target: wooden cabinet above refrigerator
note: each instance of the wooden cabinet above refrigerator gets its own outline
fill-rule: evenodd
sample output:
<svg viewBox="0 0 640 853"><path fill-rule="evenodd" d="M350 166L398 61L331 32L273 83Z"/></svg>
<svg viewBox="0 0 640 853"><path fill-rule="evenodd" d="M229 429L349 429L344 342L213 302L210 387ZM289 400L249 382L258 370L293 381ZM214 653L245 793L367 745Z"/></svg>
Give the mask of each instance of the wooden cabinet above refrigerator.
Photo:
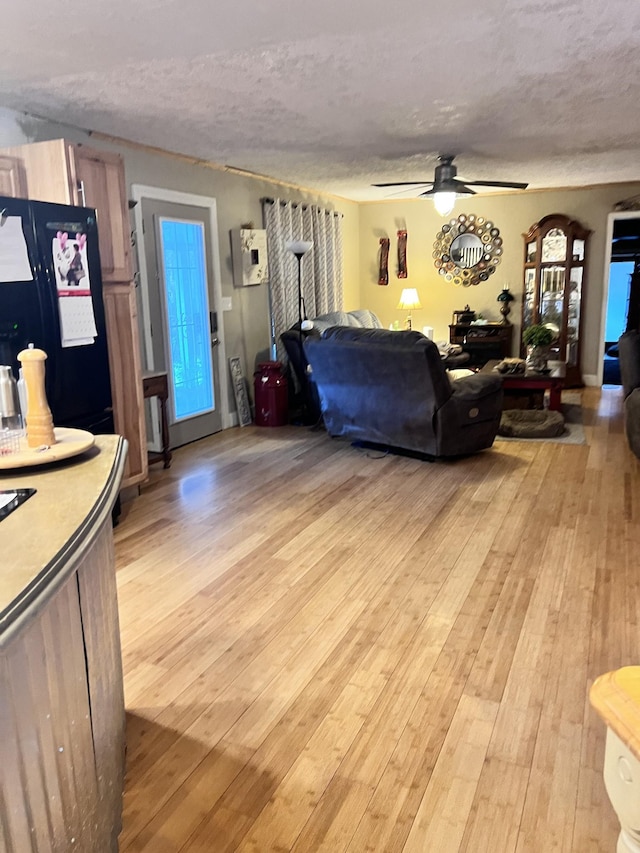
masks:
<svg viewBox="0 0 640 853"><path fill-rule="evenodd" d="M20 158L8 156L0 156L0 195L15 198L27 198L27 183L23 165Z"/></svg>
<svg viewBox="0 0 640 853"><path fill-rule="evenodd" d="M63 138L4 149L4 154L22 161L26 173L29 198L66 204L93 207L97 210L102 274L103 283L128 281L133 277L128 206L122 157L118 154L97 150L81 144L71 144Z"/></svg>

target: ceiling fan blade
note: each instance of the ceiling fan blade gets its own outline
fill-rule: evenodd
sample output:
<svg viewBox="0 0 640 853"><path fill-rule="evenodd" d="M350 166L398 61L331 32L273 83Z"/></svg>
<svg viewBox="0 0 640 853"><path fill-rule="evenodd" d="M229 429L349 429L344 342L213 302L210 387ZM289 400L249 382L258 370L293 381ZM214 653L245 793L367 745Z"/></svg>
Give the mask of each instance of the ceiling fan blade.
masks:
<svg viewBox="0 0 640 853"><path fill-rule="evenodd" d="M407 186L399 188L397 191L385 194L385 198L391 199L396 198L409 198L420 197L423 186Z"/></svg>
<svg viewBox="0 0 640 853"><path fill-rule="evenodd" d="M525 189L528 187L528 183L516 182L486 181L464 181L460 179L463 184L474 186L483 186L498 187L518 189Z"/></svg>
<svg viewBox="0 0 640 853"><path fill-rule="evenodd" d="M426 186L433 183L432 181L422 181L420 182L414 181L412 182L401 182L383 183L379 183L371 185L371 186L380 188L400 186Z"/></svg>

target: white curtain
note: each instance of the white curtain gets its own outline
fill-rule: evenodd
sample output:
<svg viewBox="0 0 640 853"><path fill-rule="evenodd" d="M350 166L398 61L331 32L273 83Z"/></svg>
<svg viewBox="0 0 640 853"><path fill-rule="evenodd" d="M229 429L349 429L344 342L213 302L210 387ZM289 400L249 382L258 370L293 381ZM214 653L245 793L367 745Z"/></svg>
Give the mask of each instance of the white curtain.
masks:
<svg viewBox="0 0 640 853"><path fill-rule="evenodd" d="M334 211L323 210L315 206L269 199L263 201L263 212L267 238L269 265L269 279L272 320L272 334L277 347L278 358L283 359L286 355L279 339L280 333L298 322L298 262L295 256L285 248L285 243L291 240L311 241L314 246L302 257L302 292L306 317L312 318L325 313L342 309L343 299L343 261L342 216Z"/></svg>

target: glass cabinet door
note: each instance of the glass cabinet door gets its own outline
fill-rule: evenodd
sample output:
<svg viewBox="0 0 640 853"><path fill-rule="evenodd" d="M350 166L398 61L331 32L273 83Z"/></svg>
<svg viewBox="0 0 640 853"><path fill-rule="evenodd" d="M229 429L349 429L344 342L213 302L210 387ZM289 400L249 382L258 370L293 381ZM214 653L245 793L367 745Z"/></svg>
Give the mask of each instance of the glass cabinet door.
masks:
<svg viewBox="0 0 640 853"><path fill-rule="evenodd" d="M532 324L535 313L536 285L536 269L527 269L525 272L525 285L523 303L523 324L525 327Z"/></svg>
<svg viewBox="0 0 640 853"><path fill-rule="evenodd" d="M544 266L541 272L542 277L538 323L554 327L554 331L559 333L561 329L565 291L565 266L553 266Z"/></svg>
<svg viewBox="0 0 640 853"><path fill-rule="evenodd" d="M551 228L542 239L541 263L556 262L565 262L567 253L567 237L564 231L560 228Z"/></svg>
<svg viewBox="0 0 640 853"><path fill-rule="evenodd" d="M568 311L566 331L566 352L565 357L568 365L574 366L578 366L578 355L580 339L580 329L583 271L583 267L575 267L570 268L568 300Z"/></svg>
<svg viewBox="0 0 640 853"><path fill-rule="evenodd" d="M572 258L570 259L574 262L579 262L585 260L585 240L574 239L573 243Z"/></svg>

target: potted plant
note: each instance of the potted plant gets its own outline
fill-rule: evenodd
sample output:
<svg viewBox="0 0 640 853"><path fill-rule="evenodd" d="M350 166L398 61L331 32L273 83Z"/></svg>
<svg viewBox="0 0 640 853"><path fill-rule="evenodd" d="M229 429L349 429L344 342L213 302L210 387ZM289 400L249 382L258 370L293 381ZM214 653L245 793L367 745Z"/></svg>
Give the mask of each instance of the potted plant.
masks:
<svg viewBox="0 0 640 853"><path fill-rule="evenodd" d="M527 356L526 363L528 368L539 372L546 369L549 350L549 346L553 341L555 336L553 331L545 325L535 324L528 327L523 331L522 338L524 344L527 348Z"/></svg>

